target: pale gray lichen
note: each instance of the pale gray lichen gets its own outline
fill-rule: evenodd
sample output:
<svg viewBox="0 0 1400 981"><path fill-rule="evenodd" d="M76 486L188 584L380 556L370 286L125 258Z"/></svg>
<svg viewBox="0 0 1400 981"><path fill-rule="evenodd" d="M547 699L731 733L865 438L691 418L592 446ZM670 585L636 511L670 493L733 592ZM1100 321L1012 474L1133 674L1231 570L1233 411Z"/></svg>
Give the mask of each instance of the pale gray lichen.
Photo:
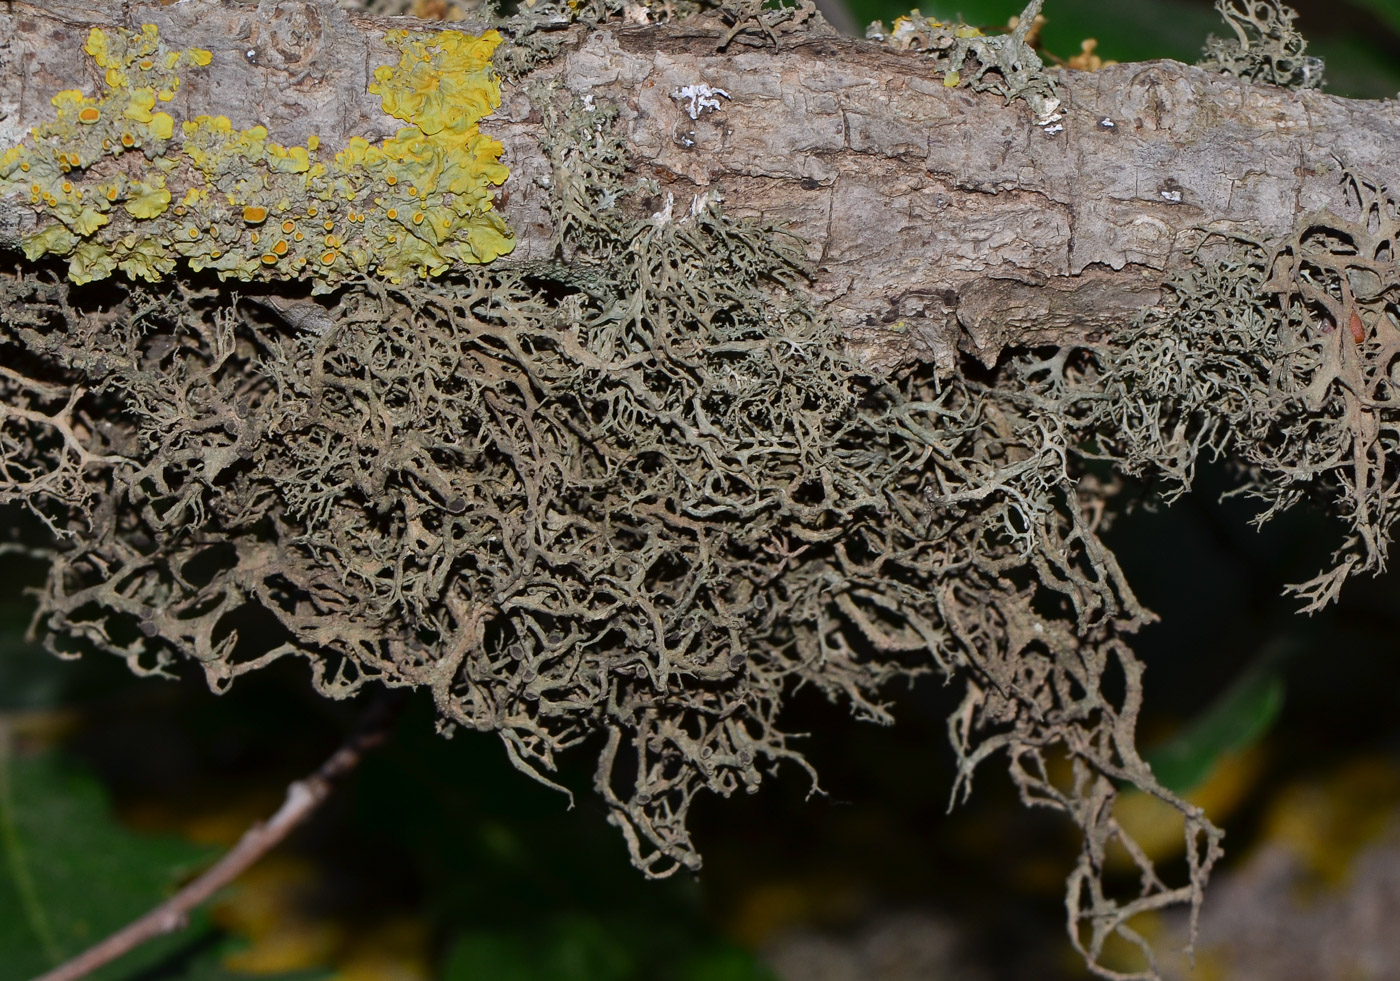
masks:
<svg viewBox="0 0 1400 981"><path fill-rule="evenodd" d="M624 24L653 24L709 16L728 28L718 39L715 49L723 51L737 40L742 44L777 45L784 34L808 35L816 30L832 31L818 16L814 0L636 0L539 0L530 4L521 3L501 28L515 42L500 52L496 63L506 77L519 78L536 65L553 58L561 49L567 38L563 30L575 24L593 25L608 22Z"/></svg>
<svg viewBox="0 0 1400 981"><path fill-rule="evenodd" d="M779 45L780 34L803 30L806 34L818 29L833 32L819 16L815 0L719 0L713 4L725 22L733 25L717 47L723 51L737 38L744 43Z"/></svg>
<svg viewBox="0 0 1400 981"><path fill-rule="evenodd" d="M966 82L973 91L996 93L1008 104L1017 99L1025 101L1035 113L1037 126L1050 127L1060 119L1061 102L1055 82L1046 72L1042 60L1027 41L1044 0L1030 0L1010 34L985 36L980 29L960 23L946 23L924 16L917 10L898 18L887 33L882 22L876 21L866 30L866 37L899 49L924 51L950 87Z"/></svg>
<svg viewBox="0 0 1400 981"><path fill-rule="evenodd" d="M1354 573L1382 571L1400 512L1400 272L1396 252L1400 228L1400 196L1346 167L1340 172L1349 212L1302 215L1292 233L1275 243L1219 233L1207 234L1171 285L1170 302L1146 313L1131 331L1104 348L1020 360L1016 369L1043 410L1060 412L1080 434L1073 441L1130 472L1166 477L1168 498L1189 488L1200 457L1231 460L1241 470L1240 492L1261 502L1260 523L1307 499L1342 517L1348 528L1328 570L1290 589L1311 613L1335 600L1343 583Z"/></svg>
<svg viewBox="0 0 1400 981"><path fill-rule="evenodd" d="M1199 67L1255 82L1262 82L1290 88L1319 88L1323 85L1324 64L1321 58L1305 55L1307 42L1293 24L1297 12L1278 0L1216 0L1215 7L1236 35L1232 38L1208 37Z"/></svg>

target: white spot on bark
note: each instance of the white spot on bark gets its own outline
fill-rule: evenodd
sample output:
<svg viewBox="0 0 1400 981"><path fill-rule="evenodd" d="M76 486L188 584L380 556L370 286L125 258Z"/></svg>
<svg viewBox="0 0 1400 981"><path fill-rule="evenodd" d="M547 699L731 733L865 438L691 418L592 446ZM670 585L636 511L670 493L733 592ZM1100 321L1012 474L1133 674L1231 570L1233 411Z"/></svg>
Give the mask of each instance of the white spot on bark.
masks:
<svg viewBox="0 0 1400 981"><path fill-rule="evenodd" d="M690 208L690 217L695 217L706 211L714 210L723 199L719 189L714 188L693 196Z"/></svg>
<svg viewBox="0 0 1400 981"><path fill-rule="evenodd" d="M651 215L651 219L658 224L670 223L673 219L674 193L668 192L666 198L666 203L663 210L655 212Z"/></svg>
<svg viewBox="0 0 1400 981"><path fill-rule="evenodd" d="M672 98L679 102L685 100L688 104L682 107L692 120L697 120L701 114L707 110L719 111L722 107L717 95L727 99L732 98L726 90L713 88L707 84L702 83L683 87L672 94Z"/></svg>

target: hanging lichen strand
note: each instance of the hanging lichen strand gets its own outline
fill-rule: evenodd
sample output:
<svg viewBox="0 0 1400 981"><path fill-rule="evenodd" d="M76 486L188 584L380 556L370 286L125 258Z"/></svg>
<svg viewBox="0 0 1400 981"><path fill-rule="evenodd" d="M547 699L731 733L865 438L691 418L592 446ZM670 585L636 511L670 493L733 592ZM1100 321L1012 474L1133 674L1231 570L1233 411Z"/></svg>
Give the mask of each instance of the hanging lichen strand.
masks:
<svg viewBox="0 0 1400 981"><path fill-rule="evenodd" d="M1206 235L1170 287L1170 302L1146 313L1132 329L1104 348L1059 352L1048 360L1025 356L1010 367L1039 411L1058 414L1075 433L1071 440L1129 472L1166 477L1169 498L1189 489L1201 453L1238 463L1241 491L1262 503L1258 524L1307 499L1342 517L1348 528L1328 570L1290 589L1311 613L1333 602L1351 574L1383 571L1400 511L1400 268L1395 261L1400 229L1400 197L1346 167L1336 168L1348 205L1347 214L1315 213L1301 216L1292 234L1274 243L1218 234Z"/></svg>

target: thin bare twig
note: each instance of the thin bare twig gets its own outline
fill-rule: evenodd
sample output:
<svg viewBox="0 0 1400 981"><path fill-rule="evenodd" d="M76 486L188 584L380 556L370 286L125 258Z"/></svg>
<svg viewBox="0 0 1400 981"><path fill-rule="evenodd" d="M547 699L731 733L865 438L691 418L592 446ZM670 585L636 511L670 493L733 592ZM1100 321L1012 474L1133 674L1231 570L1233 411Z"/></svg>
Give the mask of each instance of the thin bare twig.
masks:
<svg viewBox="0 0 1400 981"><path fill-rule="evenodd" d="M269 820L252 825L224 857L169 899L64 964L34 979L34 981L76 981L154 938L186 927L190 913L235 879L287 837L292 830L306 820L330 795L334 783L357 766L366 752L385 740L401 700L384 696L371 705L353 734L311 775L289 785L285 801Z"/></svg>

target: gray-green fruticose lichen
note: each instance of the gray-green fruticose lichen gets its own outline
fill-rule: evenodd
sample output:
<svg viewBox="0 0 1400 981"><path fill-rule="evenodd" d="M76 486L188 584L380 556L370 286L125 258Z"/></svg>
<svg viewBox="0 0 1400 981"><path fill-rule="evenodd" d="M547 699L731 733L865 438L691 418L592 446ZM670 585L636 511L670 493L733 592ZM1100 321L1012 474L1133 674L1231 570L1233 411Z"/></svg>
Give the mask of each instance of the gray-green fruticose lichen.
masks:
<svg viewBox="0 0 1400 981"><path fill-rule="evenodd" d="M1035 113L1037 126L1052 127L1063 117L1059 112L1061 103L1055 83L1045 71L1041 59L1027 41L1044 1L1031 0L1020 15L1011 33L987 36L981 29L959 22L944 22L922 15L918 9L896 19L888 33L880 21L873 22L866 31L866 38L879 41L898 49L924 52L943 76L944 84L950 88L965 83L974 91L995 93L1009 103L1017 99L1025 101Z"/></svg>
<svg viewBox="0 0 1400 981"><path fill-rule="evenodd" d="M1277 0L1216 0L1215 7L1235 34L1230 38L1210 37L1206 43L1200 67L1252 81L1294 88L1320 88L1323 83L1324 65L1322 59L1304 54L1308 42L1293 25L1297 12Z"/></svg>
<svg viewBox="0 0 1400 981"><path fill-rule="evenodd" d="M1291 588L1310 613L1332 602L1350 574L1382 571L1400 509L1400 266L1396 266L1400 197L1345 167L1339 172L1348 204L1347 214L1305 213L1289 236L1273 242L1208 235L1174 285L1171 305L1152 312L1109 349L1020 361L1016 370L1041 411L1062 411L1084 443L1131 472L1165 474L1180 492L1190 486L1201 453L1239 463L1244 493L1263 502L1259 523L1304 500L1314 500L1343 518L1349 528L1329 570Z"/></svg>

